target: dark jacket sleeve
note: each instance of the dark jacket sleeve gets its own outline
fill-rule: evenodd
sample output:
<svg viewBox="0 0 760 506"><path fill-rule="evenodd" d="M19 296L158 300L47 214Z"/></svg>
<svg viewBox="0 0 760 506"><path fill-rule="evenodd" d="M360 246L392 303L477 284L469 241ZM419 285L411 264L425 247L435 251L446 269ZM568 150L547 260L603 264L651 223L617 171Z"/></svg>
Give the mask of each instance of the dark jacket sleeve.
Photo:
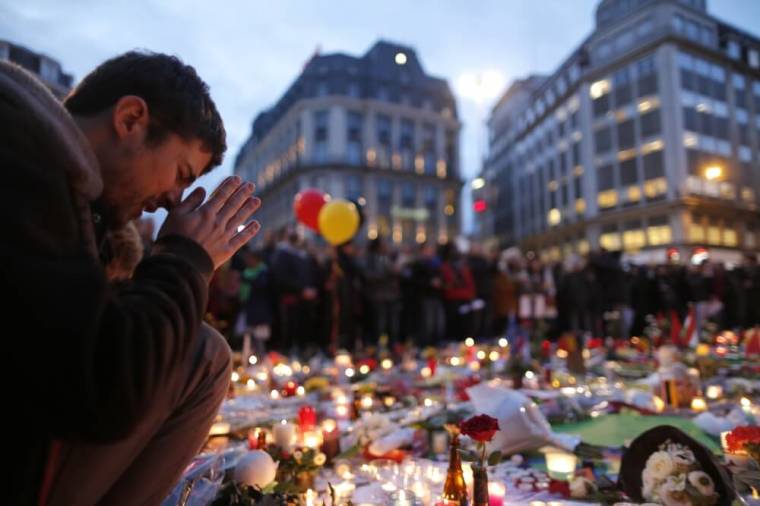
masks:
<svg viewBox="0 0 760 506"><path fill-rule="evenodd" d="M1 285L7 302L2 307L8 353L5 388L8 404L18 411L20 423L35 426L58 437L107 442L119 438L134 428L174 367L190 359L207 301L207 284L212 271L211 259L197 243L181 237L168 237L156 243L156 253L138 264L133 281L120 285L109 285L99 261L84 248L67 176L54 160L0 139L0 215L5 226L0 244ZM24 143L17 134L15 140Z"/></svg>

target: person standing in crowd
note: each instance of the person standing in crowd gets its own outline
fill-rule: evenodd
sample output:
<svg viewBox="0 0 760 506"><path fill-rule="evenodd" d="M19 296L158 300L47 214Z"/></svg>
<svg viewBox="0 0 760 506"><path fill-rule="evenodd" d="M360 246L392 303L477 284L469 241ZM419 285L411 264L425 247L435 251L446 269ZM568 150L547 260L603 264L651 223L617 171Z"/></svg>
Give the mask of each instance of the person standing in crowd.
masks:
<svg viewBox="0 0 760 506"><path fill-rule="evenodd" d="M406 319L409 326L410 335L416 335L415 341L418 346L435 345L440 343L445 336L445 315L442 303L442 284L440 259L435 255L435 246L427 242L418 246L417 255L407 270L407 283L409 296L404 298L407 303L403 311L410 317ZM416 325L412 324L416 319Z"/></svg>
<svg viewBox="0 0 760 506"><path fill-rule="evenodd" d="M353 350L361 347L363 343L366 305L366 283L362 272L356 260L356 250L354 245L350 242L335 247L328 285L333 289L333 320L332 349L344 348Z"/></svg>
<svg viewBox="0 0 760 506"><path fill-rule="evenodd" d="M440 246L439 253L441 265L442 293L446 315L446 330L448 340L460 341L467 337L472 335L472 323L471 304L476 295L474 282L465 258L459 253L454 244L447 243Z"/></svg>
<svg viewBox="0 0 760 506"><path fill-rule="evenodd" d="M14 295L3 306L3 319L18 338L9 343L11 357L37 357L45 362L45 374L28 375L26 360L12 360L5 369L6 400L18 409L19 433L7 443L14 460L3 495L9 504L159 504L206 439L211 424L228 387L231 369L229 348L221 336L202 323L211 274L256 234L261 225L253 221L239 230L261 203L252 197L253 185L229 177L204 204L205 192L199 187L183 200L182 192L196 179L220 164L226 147L222 121L204 83L193 68L170 56L146 52L131 52L110 59L86 76L61 105L39 81L21 68L0 61L0 120L9 127L0 138L0 163L4 168L2 208L8 240L1 243L3 292ZM137 265L130 279L111 284L107 281L102 248L108 231L120 229L142 214L162 207L169 211L150 254ZM15 386L20 377L26 378L23 388ZM23 324L23 331L13 328L14 322Z"/></svg>
<svg viewBox="0 0 760 506"><path fill-rule="evenodd" d="M278 347L283 351L289 353L308 341L307 333L311 330L309 324L304 317L304 301L311 301L316 297L317 291L314 285L315 274L306 253L300 248L298 235L292 230L283 230L279 241L271 254L270 265L277 300L278 312Z"/></svg>
<svg viewBox="0 0 760 506"><path fill-rule="evenodd" d="M501 336L505 335L510 321L516 317L517 309L517 285L514 278L514 271L507 255L502 255L501 259L498 263L494 263L492 269L492 293L491 304L493 316L491 334L493 336Z"/></svg>
<svg viewBox="0 0 760 506"><path fill-rule="evenodd" d="M472 331L475 336L482 337L488 336L490 330L492 287L493 265L493 261L487 257L481 245L476 242L471 242L468 254L466 260L468 268L472 276L475 288L475 297L471 304Z"/></svg>
<svg viewBox="0 0 760 506"><path fill-rule="evenodd" d="M240 298L242 309L240 317L243 323L242 333L253 337L256 352L260 355L266 351L266 342L271 339L272 309L273 291L269 269L263 261L263 253L246 247L242 252L242 258L245 265L241 275Z"/></svg>
<svg viewBox="0 0 760 506"><path fill-rule="evenodd" d="M398 274L393 258L389 255L385 246L381 239L377 238L369 242L366 254L362 260L362 267L365 279L368 303L370 337L376 344L381 335L385 335L394 343L398 336L399 300L400 295Z"/></svg>

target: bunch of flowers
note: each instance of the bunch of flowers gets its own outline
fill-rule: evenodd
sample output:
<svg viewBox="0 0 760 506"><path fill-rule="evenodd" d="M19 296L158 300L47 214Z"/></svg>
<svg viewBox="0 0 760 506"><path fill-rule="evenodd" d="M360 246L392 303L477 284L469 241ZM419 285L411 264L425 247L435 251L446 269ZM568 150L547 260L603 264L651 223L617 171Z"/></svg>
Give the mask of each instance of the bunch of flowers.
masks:
<svg viewBox="0 0 760 506"><path fill-rule="evenodd" d="M669 440L660 446L658 451L649 456L642 474L643 487L642 494L647 501L654 502L668 506L711 506L717 503L719 497L715 491L715 485L712 478L702 470L691 449L681 444L673 443Z"/></svg>
<svg viewBox="0 0 760 506"><path fill-rule="evenodd" d="M737 427L725 436L726 451L733 454L747 454L760 463L760 427L756 426Z"/></svg>

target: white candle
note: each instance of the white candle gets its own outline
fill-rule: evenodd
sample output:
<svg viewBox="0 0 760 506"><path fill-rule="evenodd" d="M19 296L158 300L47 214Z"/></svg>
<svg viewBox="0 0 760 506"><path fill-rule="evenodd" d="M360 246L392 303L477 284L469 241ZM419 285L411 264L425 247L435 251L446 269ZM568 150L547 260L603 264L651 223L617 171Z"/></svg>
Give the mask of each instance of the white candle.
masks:
<svg viewBox="0 0 760 506"><path fill-rule="evenodd" d="M433 453L438 454L443 454L447 452L448 446L448 434L444 431L436 431L432 433L431 440L431 445Z"/></svg>
<svg viewBox="0 0 760 506"><path fill-rule="evenodd" d="M577 462L577 456L560 450L549 451L545 454L548 472L551 477L558 480L568 481L574 473Z"/></svg>
<svg viewBox="0 0 760 506"><path fill-rule="evenodd" d="M289 453L294 445L296 437L296 425L289 423L285 420L282 420L282 422L274 425L272 429L274 441L275 444L283 450Z"/></svg>
<svg viewBox="0 0 760 506"><path fill-rule="evenodd" d="M316 494L316 492L312 489L308 489L306 493L305 502L305 506L315 506Z"/></svg>

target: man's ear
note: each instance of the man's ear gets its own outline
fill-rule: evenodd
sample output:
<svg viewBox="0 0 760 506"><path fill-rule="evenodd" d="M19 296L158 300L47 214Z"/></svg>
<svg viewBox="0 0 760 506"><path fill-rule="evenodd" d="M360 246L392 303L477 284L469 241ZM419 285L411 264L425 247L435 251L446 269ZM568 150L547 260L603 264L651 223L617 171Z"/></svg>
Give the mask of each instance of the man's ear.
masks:
<svg viewBox="0 0 760 506"><path fill-rule="evenodd" d="M129 140L142 143L147 136L149 121L149 112L147 103L140 97L132 95L127 95L120 98L113 107L112 118L112 122L117 138L121 140Z"/></svg>

